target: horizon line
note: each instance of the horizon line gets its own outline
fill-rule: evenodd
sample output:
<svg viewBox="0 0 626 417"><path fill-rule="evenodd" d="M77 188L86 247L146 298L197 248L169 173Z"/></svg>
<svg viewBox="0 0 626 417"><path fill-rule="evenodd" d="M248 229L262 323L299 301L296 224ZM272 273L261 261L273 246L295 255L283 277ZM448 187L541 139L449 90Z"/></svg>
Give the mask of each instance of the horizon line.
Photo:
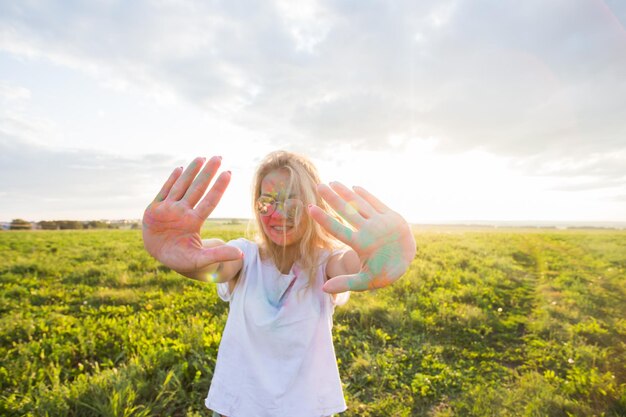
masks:
<svg viewBox="0 0 626 417"><path fill-rule="evenodd" d="M552 220L496 220L474 219L466 219L462 220L427 220L415 222L408 222L411 226L480 226L485 227L489 226L540 227L597 227L626 228L626 220ZM81 222L100 221L110 223L124 223L128 224L137 223L141 223L141 218L123 218L111 219L101 218L99 219L70 219L36 220L21 219L32 223L60 221L77 221ZM209 218L205 220L205 223L215 222L236 221L246 222L253 221L253 218L239 217L222 217L218 218ZM11 224L12 220L8 221L2 220L0 224L5 225Z"/></svg>

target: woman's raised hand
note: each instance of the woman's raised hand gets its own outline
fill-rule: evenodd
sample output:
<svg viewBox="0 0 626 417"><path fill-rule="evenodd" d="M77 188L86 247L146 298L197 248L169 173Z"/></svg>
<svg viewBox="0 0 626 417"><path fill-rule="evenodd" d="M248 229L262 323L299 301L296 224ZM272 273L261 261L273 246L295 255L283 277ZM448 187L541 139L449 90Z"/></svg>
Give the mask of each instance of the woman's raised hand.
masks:
<svg viewBox="0 0 626 417"><path fill-rule="evenodd" d="M322 184L318 186L318 191L334 210L354 228L348 228L317 206L311 206L309 210L312 217L331 234L354 250L361 260L361 269L357 274L337 276L327 281L324 286L324 291L331 293L338 293L346 291L360 291L385 287L395 281L404 274L416 254L416 244L409 225L402 216L393 211L371 194L361 187L355 187L351 190L342 184L334 182L327 186Z"/></svg>
<svg viewBox="0 0 626 417"><path fill-rule="evenodd" d="M200 231L204 222L218 204L230 181L231 175L229 171L221 173L205 197L202 197L220 167L222 157L213 157L203 166L206 158L196 158L184 171L179 167L174 170L156 197L145 210L143 218L143 239L146 250L155 258L172 269L184 275L192 277L215 263L241 259L242 254L239 249L225 245L209 248L203 247Z"/></svg>

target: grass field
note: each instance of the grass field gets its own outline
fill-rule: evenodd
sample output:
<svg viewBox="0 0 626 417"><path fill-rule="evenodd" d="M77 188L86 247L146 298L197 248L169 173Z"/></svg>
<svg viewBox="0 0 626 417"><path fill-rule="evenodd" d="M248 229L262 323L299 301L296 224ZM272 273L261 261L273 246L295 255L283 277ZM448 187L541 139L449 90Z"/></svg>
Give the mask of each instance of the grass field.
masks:
<svg viewBox="0 0 626 417"><path fill-rule="evenodd" d="M371 293L354 293L346 306L336 309L334 333L335 345L349 410L342 416L607 416L626 416L626 231L465 230L428 228L415 230L419 250L407 274L393 286ZM0 416L207 416L203 401L208 390L221 336L229 305L218 299L213 285L188 280L160 265L143 250L140 231L92 231L0 232ZM206 237L234 238L242 235L243 228L223 226L205 232Z"/></svg>

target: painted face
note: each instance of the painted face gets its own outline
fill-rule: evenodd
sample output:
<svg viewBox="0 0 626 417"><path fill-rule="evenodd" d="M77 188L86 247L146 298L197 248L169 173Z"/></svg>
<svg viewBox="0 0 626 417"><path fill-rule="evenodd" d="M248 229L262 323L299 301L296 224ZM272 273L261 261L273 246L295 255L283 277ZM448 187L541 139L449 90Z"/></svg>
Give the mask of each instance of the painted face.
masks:
<svg viewBox="0 0 626 417"><path fill-rule="evenodd" d="M304 208L298 195L293 191L288 195L289 172L283 169L272 171L265 176L261 183L260 210L256 210L261 214L260 217L263 231L268 238L277 245L284 246L288 246L300 241L305 231Z"/></svg>

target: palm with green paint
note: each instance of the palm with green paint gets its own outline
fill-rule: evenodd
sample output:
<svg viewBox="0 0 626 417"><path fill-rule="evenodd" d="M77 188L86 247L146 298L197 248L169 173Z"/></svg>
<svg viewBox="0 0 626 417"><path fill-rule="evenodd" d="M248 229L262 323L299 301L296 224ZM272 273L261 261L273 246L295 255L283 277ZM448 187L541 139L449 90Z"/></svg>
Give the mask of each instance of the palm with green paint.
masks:
<svg viewBox="0 0 626 417"><path fill-rule="evenodd" d="M353 187L352 190L339 183L331 183L330 187L325 185L318 186L318 191L334 210L352 226L351 228L344 225L318 207L313 205L309 210L312 218L339 240L352 248L358 254L361 264L361 270L355 274L334 277L324 285L324 290L330 293L337 293L347 291L360 291L385 287L400 278L408 268L416 253L416 244L409 225L403 217L392 210L371 194L361 187Z"/></svg>
<svg viewBox="0 0 626 417"><path fill-rule="evenodd" d="M205 197L202 198L222 162L220 157L212 157L203 168L204 158L196 158L183 173L181 168L176 168L164 184L160 192L145 210L143 218L143 234L144 246L149 253L163 264L184 275L189 276L200 273L214 263L240 259L242 254L239 249L224 244L210 249L203 247L200 231L204 222L219 202L230 181L230 172L221 173Z"/></svg>

